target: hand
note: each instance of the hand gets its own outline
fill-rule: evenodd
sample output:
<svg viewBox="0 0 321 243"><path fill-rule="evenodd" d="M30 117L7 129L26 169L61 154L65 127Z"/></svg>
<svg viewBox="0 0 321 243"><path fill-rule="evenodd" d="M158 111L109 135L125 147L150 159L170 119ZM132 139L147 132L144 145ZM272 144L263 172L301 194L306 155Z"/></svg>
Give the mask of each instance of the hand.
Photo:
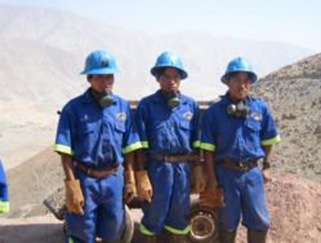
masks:
<svg viewBox="0 0 321 243"><path fill-rule="evenodd" d="M223 191L221 188L217 187L215 188L208 188L201 192L199 197L201 206L205 207L214 208L219 208L224 206L224 198Z"/></svg>
<svg viewBox="0 0 321 243"><path fill-rule="evenodd" d="M136 171L135 174L137 186L137 192L138 198L142 201L146 201L150 203L152 198L153 192L151 184L149 179L148 174L146 170L141 170L143 171Z"/></svg>
<svg viewBox="0 0 321 243"><path fill-rule="evenodd" d="M206 184L205 175L204 177L203 171L203 167L199 165L193 168L194 182L194 191L195 193L199 193L205 190Z"/></svg>
<svg viewBox="0 0 321 243"><path fill-rule="evenodd" d="M133 199L137 192L135 182L134 171L130 170L129 171L125 171L125 176L124 174L125 180L124 196L124 200L127 204L128 203Z"/></svg>
<svg viewBox="0 0 321 243"><path fill-rule="evenodd" d="M262 170L262 175L265 183L271 182L272 181L272 177L270 171L270 169L268 168Z"/></svg>
<svg viewBox="0 0 321 243"><path fill-rule="evenodd" d="M83 194L81 189L79 180L65 180L65 197L67 210L72 213L83 215L84 213L83 208L82 208L84 205L84 199Z"/></svg>
<svg viewBox="0 0 321 243"><path fill-rule="evenodd" d="M208 180L207 187L206 185L207 190L212 190L214 192L217 190L215 189L219 187L216 177L213 178Z"/></svg>

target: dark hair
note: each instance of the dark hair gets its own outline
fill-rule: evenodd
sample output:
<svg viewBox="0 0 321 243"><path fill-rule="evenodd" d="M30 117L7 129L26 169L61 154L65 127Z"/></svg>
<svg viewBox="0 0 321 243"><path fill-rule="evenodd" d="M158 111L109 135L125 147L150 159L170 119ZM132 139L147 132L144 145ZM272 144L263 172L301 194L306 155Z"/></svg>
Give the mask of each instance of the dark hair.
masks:
<svg viewBox="0 0 321 243"><path fill-rule="evenodd" d="M184 75L182 71L174 67L170 67L171 66L167 67L160 67L155 70L155 75L156 79L159 79L165 72L167 68L172 68L176 69L178 73L180 76L181 77L185 76Z"/></svg>
<svg viewBox="0 0 321 243"><path fill-rule="evenodd" d="M245 71L235 71L237 72L232 72L226 75L226 80L228 80L236 76L238 73L243 72ZM252 81L254 79L254 75L252 73L248 72L246 72L248 76L248 78Z"/></svg>
<svg viewBox="0 0 321 243"><path fill-rule="evenodd" d="M155 70L155 75L156 79L158 79L164 74L167 67L160 67L156 69Z"/></svg>

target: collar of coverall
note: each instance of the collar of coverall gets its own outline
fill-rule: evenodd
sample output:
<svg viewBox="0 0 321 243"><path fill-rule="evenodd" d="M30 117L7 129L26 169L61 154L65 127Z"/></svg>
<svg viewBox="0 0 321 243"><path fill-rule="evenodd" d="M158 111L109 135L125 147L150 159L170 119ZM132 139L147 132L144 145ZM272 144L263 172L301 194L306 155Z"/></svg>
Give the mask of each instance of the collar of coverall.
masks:
<svg viewBox="0 0 321 243"><path fill-rule="evenodd" d="M220 97L222 101L222 105L230 104L233 103L237 103L231 99L228 92L225 93L227 94L220 96ZM252 98L249 94L246 99L249 105L252 102L253 98L253 96Z"/></svg>

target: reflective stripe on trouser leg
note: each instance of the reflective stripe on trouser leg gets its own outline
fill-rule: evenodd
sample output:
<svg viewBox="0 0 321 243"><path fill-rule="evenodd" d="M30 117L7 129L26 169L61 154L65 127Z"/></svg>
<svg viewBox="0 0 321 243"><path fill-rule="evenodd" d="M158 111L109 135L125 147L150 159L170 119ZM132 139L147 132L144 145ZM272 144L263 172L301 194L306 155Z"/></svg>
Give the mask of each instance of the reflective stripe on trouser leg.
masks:
<svg viewBox="0 0 321 243"><path fill-rule="evenodd" d="M189 233L190 229L189 223L190 203L190 166L186 163L174 164L174 176L173 191L170 205L167 218L166 217L165 226L166 230L176 235L185 235Z"/></svg>
<svg viewBox="0 0 321 243"><path fill-rule="evenodd" d="M144 213L142 220L142 223L148 231L159 234L166 225L177 230L185 231L188 226L189 222L188 216L189 212L189 187L190 183L189 179L190 173L189 165L186 163L168 163L156 161L151 161L149 165L149 173L152 185L153 185L153 197L151 203L144 203L142 208Z"/></svg>
<svg viewBox="0 0 321 243"><path fill-rule="evenodd" d="M1 201L1 198L0 201L0 214L3 213L8 213L10 210L10 206L9 201Z"/></svg>

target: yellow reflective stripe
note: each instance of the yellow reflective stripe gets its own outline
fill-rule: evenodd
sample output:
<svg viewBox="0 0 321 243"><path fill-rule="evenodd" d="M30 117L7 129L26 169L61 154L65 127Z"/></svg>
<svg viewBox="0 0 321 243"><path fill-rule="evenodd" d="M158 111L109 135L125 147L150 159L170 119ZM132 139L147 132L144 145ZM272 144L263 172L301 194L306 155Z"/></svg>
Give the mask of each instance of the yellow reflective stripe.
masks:
<svg viewBox="0 0 321 243"><path fill-rule="evenodd" d="M126 154L141 148L143 147L141 142L138 142L134 143L130 145L123 149L122 150L123 153Z"/></svg>
<svg viewBox="0 0 321 243"><path fill-rule="evenodd" d="M68 243L74 243L74 240L70 237L68 237Z"/></svg>
<svg viewBox="0 0 321 243"><path fill-rule="evenodd" d="M0 213L8 213L10 210L9 201L0 201Z"/></svg>
<svg viewBox="0 0 321 243"><path fill-rule="evenodd" d="M149 144L148 141L142 141L142 144L144 149L148 149L149 148Z"/></svg>
<svg viewBox="0 0 321 243"><path fill-rule="evenodd" d="M189 233L190 231L190 226L188 226L184 229L182 230L176 229L167 225L165 225L165 229L170 232L174 234L181 235L185 235Z"/></svg>
<svg viewBox="0 0 321 243"><path fill-rule="evenodd" d="M201 143L200 140L196 140L198 141L193 142L193 148L198 149L196 148L200 148Z"/></svg>
<svg viewBox="0 0 321 243"><path fill-rule="evenodd" d="M202 143L201 141L200 147L201 149L213 152L215 151L215 145L208 143Z"/></svg>
<svg viewBox="0 0 321 243"><path fill-rule="evenodd" d="M277 135L276 137L269 139L260 141L262 142L260 143L264 146L273 145L279 143L281 139L280 136L281 135Z"/></svg>
<svg viewBox="0 0 321 243"><path fill-rule="evenodd" d="M141 234L151 236L155 235L156 234L150 231L141 223L140 222L139 229L139 230Z"/></svg>
<svg viewBox="0 0 321 243"><path fill-rule="evenodd" d="M54 147L54 151L70 155L72 155L70 156L74 155L74 153L71 149L71 147L64 145L59 144L55 144Z"/></svg>

